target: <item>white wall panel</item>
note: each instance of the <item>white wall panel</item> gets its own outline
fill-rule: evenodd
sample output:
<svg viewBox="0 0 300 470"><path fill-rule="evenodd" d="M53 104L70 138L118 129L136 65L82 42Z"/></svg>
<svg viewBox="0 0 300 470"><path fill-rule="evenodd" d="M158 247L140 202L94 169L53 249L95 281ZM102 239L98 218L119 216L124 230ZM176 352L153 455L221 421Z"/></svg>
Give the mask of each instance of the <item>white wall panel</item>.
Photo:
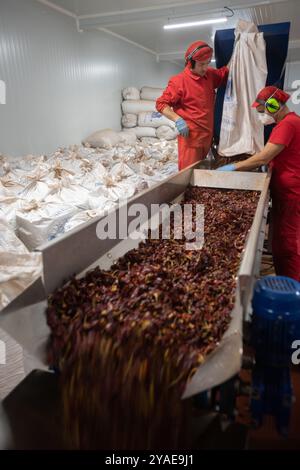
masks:
<svg viewBox="0 0 300 470"><path fill-rule="evenodd" d="M154 55L143 50L104 33L95 31L79 33L76 29L75 20L33 0L0 0L0 79L6 82L6 105L0 104L0 152L15 155L30 153L49 153L57 147L79 142L88 134L99 128L108 127L119 129L121 113L120 106L121 89L126 86L133 85L140 87L144 85L163 87L167 84L168 78L180 70L177 66L166 62L157 63Z"/></svg>

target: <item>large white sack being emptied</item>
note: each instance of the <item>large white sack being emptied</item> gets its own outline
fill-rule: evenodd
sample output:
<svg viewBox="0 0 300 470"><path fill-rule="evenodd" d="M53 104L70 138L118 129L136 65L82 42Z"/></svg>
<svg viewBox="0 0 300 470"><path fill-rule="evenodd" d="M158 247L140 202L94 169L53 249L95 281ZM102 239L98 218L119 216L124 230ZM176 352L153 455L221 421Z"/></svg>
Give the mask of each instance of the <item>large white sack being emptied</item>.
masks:
<svg viewBox="0 0 300 470"><path fill-rule="evenodd" d="M146 137L156 137L156 129L152 127L136 127L130 129L130 132L134 132L137 138Z"/></svg>
<svg viewBox="0 0 300 470"><path fill-rule="evenodd" d="M155 127L155 128L159 127L163 125L167 125L170 127L175 127L175 123L158 112L143 112L138 114L138 126L143 127Z"/></svg>
<svg viewBox="0 0 300 470"><path fill-rule="evenodd" d="M128 113L127 113L123 115L121 120L123 128L131 128L137 126L137 120L138 118L136 114Z"/></svg>
<svg viewBox="0 0 300 470"><path fill-rule="evenodd" d="M146 100L155 100L161 96L164 90L163 88L157 88L144 86L144 87L141 88L141 94L140 92L141 99Z"/></svg>
<svg viewBox="0 0 300 470"><path fill-rule="evenodd" d="M94 148L98 147L101 148L110 149L115 146L120 142L120 140L118 132L114 131L111 129L104 129L97 131L87 137L83 142L84 145L87 144Z"/></svg>
<svg viewBox="0 0 300 470"><path fill-rule="evenodd" d="M64 227L66 223L73 215L79 211L77 207L65 204L47 203L39 203L35 201L30 202L32 203L24 204L21 210L16 213L17 236L18 236L29 250L33 250L42 244L57 237L60 234L64 232Z"/></svg>
<svg viewBox="0 0 300 470"><path fill-rule="evenodd" d="M140 98L140 90L135 87L127 87L122 90L122 95L124 100L139 100Z"/></svg>
<svg viewBox="0 0 300 470"><path fill-rule="evenodd" d="M156 131L156 135L159 139L172 140L177 136L177 131L174 129L169 127L169 126L164 125L159 127L158 127Z"/></svg>
<svg viewBox="0 0 300 470"><path fill-rule="evenodd" d="M41 275L42 265L40 253L29 253L25 246L16 236L13 230L5 221L0 219L0 310L5 307L28 287Z"/></svg>
<svg viewBox="0 0 300 470"><path fill-rule="evenodd" d="M265 85L267 74L267 69L265 45L263 33L259 33L257 27L253 24L239 19L235 32L236 42L229 69L229 76L225 93L221 126L220 141L218 151L220 155L228 157L244 153L249 154L254 154L262 149L264 145L264 127L257 118L257 112L251 106L257 94Z"/></svg>
<svg viewBox="0 0 300 470"><path fill-rule="evenodd" d="M141 112L154 111L156 111L156 105L155 101L143 100L126 100L122 102L122 110L124 114L129 113L133 114L137 114Z"/></svg>

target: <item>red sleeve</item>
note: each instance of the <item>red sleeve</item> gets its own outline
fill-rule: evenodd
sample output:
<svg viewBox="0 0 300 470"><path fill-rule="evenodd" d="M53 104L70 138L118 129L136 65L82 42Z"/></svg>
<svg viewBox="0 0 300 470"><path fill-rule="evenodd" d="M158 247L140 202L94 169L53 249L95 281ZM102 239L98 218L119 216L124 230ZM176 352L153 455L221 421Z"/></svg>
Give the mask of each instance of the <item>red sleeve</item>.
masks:
<svg viewBox="0 0 300 470"><path fill-rule="evenodd" d="M227 80L229 72L229 70L227 66L224 66L218 69L211 69L212 73L213 80L213 84L214 88L218 88L222 86L226 85Z"/></svg>
<svg viewBox="0 0 300 470"><path fill-rule="evenodd" d="M272 132L268 141L269 142L274 144L278 144L286 146L286 147L289 146L295 134L295 129L294 127L291 123L283 121L279 125L275 126Z"/></svg>
<svg viewBox="0 0 300 470"><path fill-rule="evenodd" d="M178 80L177 77L172 77L169 81L167 86L162 95L156 101L156 107L157 111L162 112L163 109L167 106L173 107L175 105L180 101L182 95L182 91Z"/></svg>

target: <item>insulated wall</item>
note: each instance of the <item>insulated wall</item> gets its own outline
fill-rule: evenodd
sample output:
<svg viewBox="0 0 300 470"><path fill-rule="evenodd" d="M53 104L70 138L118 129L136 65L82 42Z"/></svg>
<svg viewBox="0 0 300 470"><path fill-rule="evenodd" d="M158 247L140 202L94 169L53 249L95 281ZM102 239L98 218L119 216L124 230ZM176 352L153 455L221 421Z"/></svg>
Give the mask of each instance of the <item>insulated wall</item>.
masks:
<svg viewBox="0 0 300 470"><path fill-rule="evenodd" d="M120 130L121 111L120 106L122 88L131 85L140 87L144 85L163 87L167 84L168 78L180 71L180 67L166 62L157 63L154 55L103 32L93 31L81 33L77 31L75 19L62 14L34 0L0 0L0 80L6 84L6 104L0 104L0 153L15 155L30 153L48 153L59 147L79 142L90 133L100 128L109 127Z"/></svg>

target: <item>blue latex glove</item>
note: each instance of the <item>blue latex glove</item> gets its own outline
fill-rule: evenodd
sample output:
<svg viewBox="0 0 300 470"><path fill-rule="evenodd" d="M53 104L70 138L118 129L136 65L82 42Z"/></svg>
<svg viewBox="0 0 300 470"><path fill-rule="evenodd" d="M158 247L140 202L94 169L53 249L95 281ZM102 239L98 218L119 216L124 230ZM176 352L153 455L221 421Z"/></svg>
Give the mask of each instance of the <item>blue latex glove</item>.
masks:
<svg viewBox="0 0 300 470"><path fill-rule="evenodd" d="M178 131L182 136L187 137L189 134L189 128L186 122L183 118L180 118L175 121L175 124Z"/></svg>
<svg viewBox="0 0 300 470"><path fill-rule="evenodd" d="M228 164L223 166L222 166L218 168L217 167L217 171L235 171L236 169L236 168L235 164Z"/></svg>

